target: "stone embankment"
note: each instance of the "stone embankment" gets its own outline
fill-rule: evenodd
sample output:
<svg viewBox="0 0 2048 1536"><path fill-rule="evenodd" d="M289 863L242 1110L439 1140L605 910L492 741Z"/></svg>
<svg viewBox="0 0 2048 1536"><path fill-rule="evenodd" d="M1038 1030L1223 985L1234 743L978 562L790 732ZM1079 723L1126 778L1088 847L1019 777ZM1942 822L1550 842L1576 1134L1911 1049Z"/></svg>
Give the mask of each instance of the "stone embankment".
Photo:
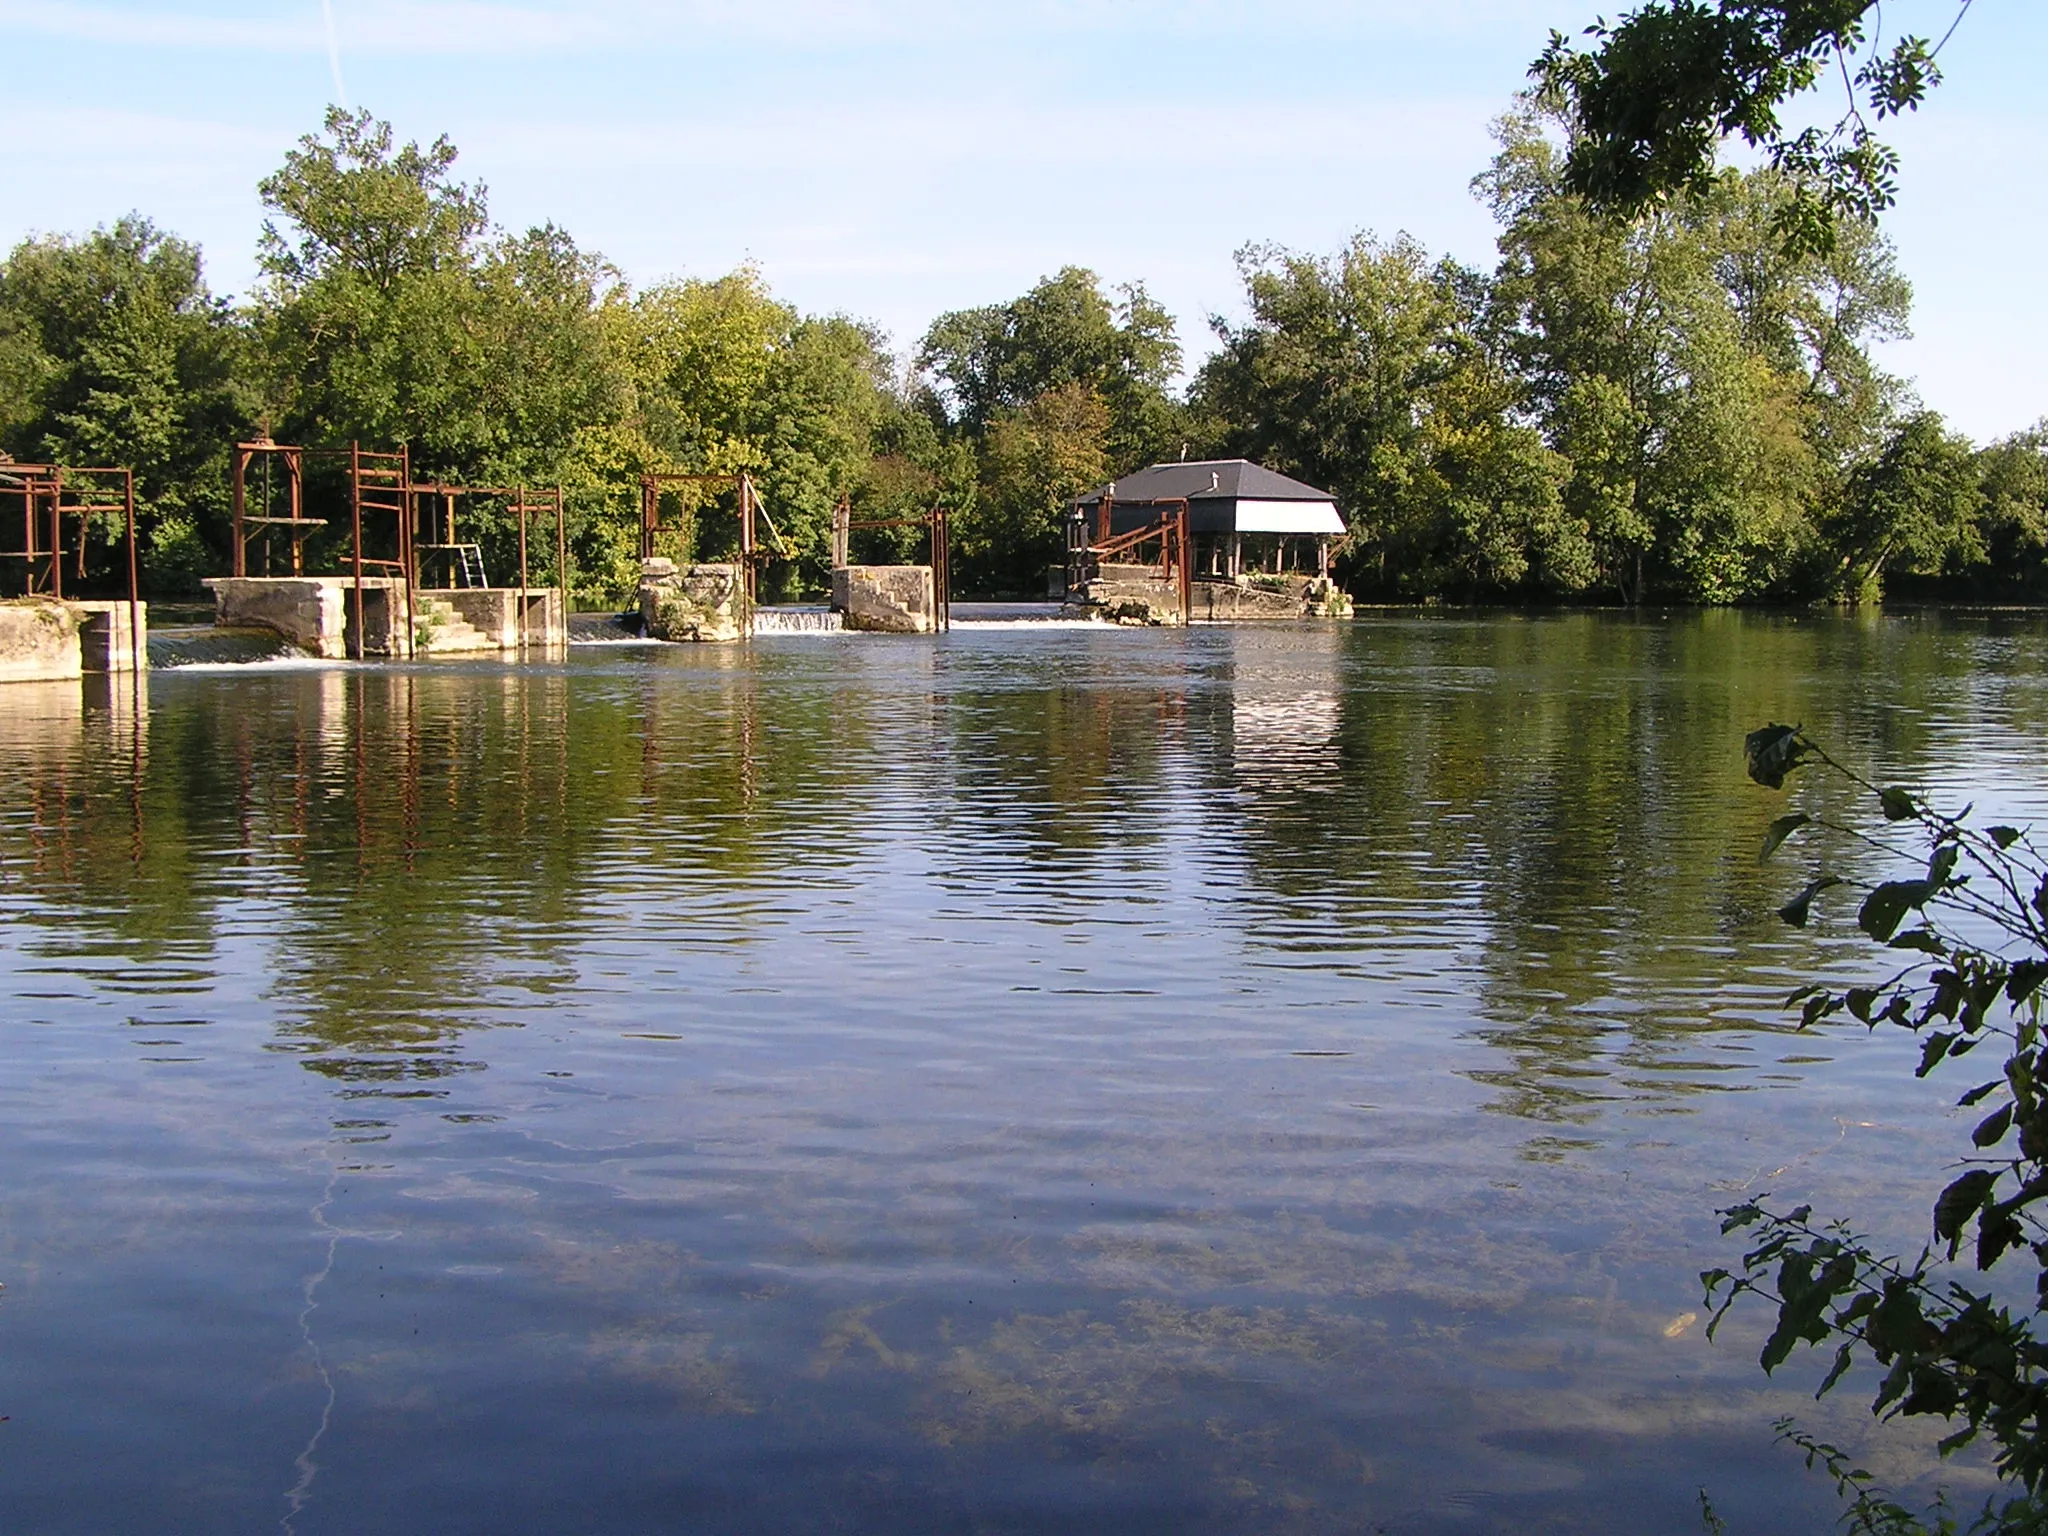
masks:
<svg viewBox="0 0 2048 1536"><path fill-rule="evenodd" d="M1200 578L1191 583L1189 619L1194 622L1242 622L1347 617L1353 612L1350 598L1328 578L1295 574L1242 576L1236 579ZM1125 625L1176 625L1182 622L1178 588L1153 566L1104 565L1096 576L1067 598L1066 608L1077 615Z"/></svg>

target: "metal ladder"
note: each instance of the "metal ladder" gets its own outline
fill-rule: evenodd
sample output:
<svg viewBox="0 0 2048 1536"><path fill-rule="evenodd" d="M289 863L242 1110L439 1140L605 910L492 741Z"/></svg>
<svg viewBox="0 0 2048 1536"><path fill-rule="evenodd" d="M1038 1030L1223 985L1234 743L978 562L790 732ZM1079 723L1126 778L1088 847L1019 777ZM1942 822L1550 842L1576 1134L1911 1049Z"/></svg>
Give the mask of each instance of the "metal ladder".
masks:
<svg viewBox="0 0 2048 1536"><path fill-rule="evenodd" d="M457 586L480 589L488 586L479 544L462 543L449 546L454 556L454 568Z"/></svg>

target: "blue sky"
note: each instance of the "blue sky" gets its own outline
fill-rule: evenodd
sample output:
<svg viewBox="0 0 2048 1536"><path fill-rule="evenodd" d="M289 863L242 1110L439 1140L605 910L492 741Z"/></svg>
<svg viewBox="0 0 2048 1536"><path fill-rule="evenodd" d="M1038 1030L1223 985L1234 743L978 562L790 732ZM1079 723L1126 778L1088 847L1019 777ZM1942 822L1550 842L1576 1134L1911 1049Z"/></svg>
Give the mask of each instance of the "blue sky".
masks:
<svg viewBox="0 0 2048 1536"><path fill-rule="evenodd" d="M841 311L877 322L907 351L936 312L1010 297L1062 264L1089 265L1111 281L1142 280L1177 316L1191 357L1208 347L1208 315L1240 311L1233 252L1250 241L1328 252L1357 230L1402 231L1472 263L1491 262L1492 225L1467 188L1490 154L1489 130L1553 25L1576 31L1604 0L1262 0L1013 0L1000 4L802 0L661 4L645 0L328 0L346 96L419 139L447 132L503 225L556 221L641 283L757 263L777 293L812 311ZM0 242L34 231L80 231L134 209L203 244L217 291L247 285L261 213L254 184L319 117L336 88L321 0L0 1L0 143L6 147ZM1901 202L1888 224L1918 295L1914 335L1884 358L1959 427L1982 440L2048 416L2047 115L2048 9L2037 0L1978 0L1943 57L1950 78L1927 109L1889 134L1906 157ZM1886 27L1940 32L1954 15L1954 0L1893 0Z"/></svg>

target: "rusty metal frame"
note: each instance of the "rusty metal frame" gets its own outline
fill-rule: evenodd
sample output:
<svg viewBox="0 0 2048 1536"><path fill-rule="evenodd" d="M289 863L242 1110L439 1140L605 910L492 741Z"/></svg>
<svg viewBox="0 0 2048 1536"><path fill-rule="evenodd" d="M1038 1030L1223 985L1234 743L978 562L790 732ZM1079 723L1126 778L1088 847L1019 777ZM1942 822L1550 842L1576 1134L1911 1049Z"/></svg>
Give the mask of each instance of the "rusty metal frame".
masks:
<svg viewBox="0 0 2048 1536"><path fill-rule="evenodd" d="M23 594L62 597L62 572L61 471L56 465L7 462L0 462L0 496L20 496L22 507L22 547L0 549L0 559L23 561Z"/></svg>
<svg viewBox="0 0 2048 1536"><path fill-rule="evenodd" d="M1161 579L1174 581L1183 627L1192 621L1193 550L1189 530L1189 504L1186 498L1150 498L1117 502L1106 492L1098 504L1096 538L1078 550L1099 565L1115 555L1130 553L1156 538L1160 543L1159 559ZM1120 534L1111 534L1113 505L1166 509L1154 521Z"/></svg>
<svg viewBox="0 0 2048 1536"><path fill-rule="evenodd" d="M24 564L24 594L63 600L64 559L63 528L66 517L75 519L77 527L75 570L79 582L85 578L88 537L94 513L119 512L124 526L131 651L139 649L140 625L139 571L134 474L128 467L23 464L0 460L0 495L20 495L23 505L23 549L0 551L0 559L20 559ZM39 515L47 517L47 545L38 547ZM134 664L139 671L143 659L137 654Z"/></svg>
<svg viewBox="0 0 2048 1536"><path fill-rule="evenodd" d="M842 568L850 564L850 536L853 531L905 527L923 527L928 530L930 563L934 579L934 618L937 629L942 632L950 631L950 515L943 503L936 503L924 514L900 518L854 519L851 514L850 500L843 496L835 507L830 555L832 569Z"/></svg>
<svg viewBox="0 0 2048 1536"><path fill-rule="evenodd" d="M656 538L662 529L660 499L664 490L690 484L730 485L737 491L739 502L740 552L742 598L741 633L751 634L753 612L757 603L758 567L766 558L757 539L756 518L764 522L777 550L786 558L788 549L766 511L750 474L744 471L725 473L709 472L660 471L642 474L641 560L653 558Z"/></svg>
<svg viewBox="0 0 2048 1536"><path fill-rule="evenodd" d="M566 533L566 501L561 487L479 486L413 478L409 444L391 452L365 449L359 441L333 448L280 444L266 436L234 444L231 465L233 524L233 575L247 576L247 550L255 540L281 528L291 537L292 575L304 575L303 542L329 521L305 515L306 460L316 458L343 459L349 511L349 542L345 558L356 637L354 659L365 658L363 579L381 571L402 589L402 615L394 614L394 628L403 625L403 635L395 637L394 653L412 654L415 589L421 585L421 553L448 546L421 537L421 502L427 498L440 498L450 520L449 544L454 543L453 503L463 497L500 498L517 521L521 593L529 589L533 517L552 513L555 527L555 581L566 625L571 585ZM266 465L266 490L260 515L248 511L249 470L258 460ZM365 545L379 517L391 518L392 556L369 555ZM273 517L276 492L267 475L271 462L284 465L288 517ZM522 646L526 643L528 624L522 596L519 629ZM0 495L13 488L0 483Z"/></svg>
<svg viewBox="0 0 2048 1536"><path fill-rule="evenodd" d="M264 567L267 575L272 532L282 530L290 540L291 575L304 574L304 540L329 524L326 519L306 517L304 510L304 459L308 450L295 445L278 444L265 435L253 441L233 444L231 465L232 551L231 574L239 578L247 575L247 550L260 537L264 542ZM247 512L248 471L255 462L262 462L264 477L261 515L251 516ZM285 473L288 516L276 517L272 464L282 464Z"/></svg>

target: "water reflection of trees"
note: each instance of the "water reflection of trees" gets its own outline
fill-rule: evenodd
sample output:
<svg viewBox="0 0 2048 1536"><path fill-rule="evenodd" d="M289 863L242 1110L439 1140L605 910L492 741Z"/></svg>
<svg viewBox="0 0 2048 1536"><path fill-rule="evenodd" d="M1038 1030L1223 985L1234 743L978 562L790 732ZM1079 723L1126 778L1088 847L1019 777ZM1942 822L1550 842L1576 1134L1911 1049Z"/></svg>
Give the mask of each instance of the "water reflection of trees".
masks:
<svg viewBox="0 0 2048 1536"><path fill-rule="evenodd" d="M1152 877L1172 865L1246 894L1215 915L1234 945L1338 977L1363 1000L1451 994L1501 1056L1481 1077L1501 1110L1568 1129L1616 1097L1667 1104L1734 1078L1716 1024L1778 1018L1775 998L1824 941L1769 922L1788 871L1755 866L1756 838L1774 808L1741 779L1739 738L1763 717L1790 719L1907 780L1946 771L1962 721L2014 744L1997 771L2038 791L2032 747L2048 724L2038 630L2003 621L1815 619L1720 614L1663 622L1584 614L1541 618L1436 618L1150 636L694 649L550 666L309 670L152 679L145 695L24 687L0 693L0 895L61 919L32 929L30 950L118 987L202 988L226 939L265 945L281 1044L360 1093L437 1092L433 1080L476 1060L474 1030L534 1018L569 996L588 945L616 936L677 956L753 941L792 882L844 888L858 904L888 862L991 906L1052 916L1156 899Z"/></svg>
<svg viewBox="0 0 2048 1536"><path fill-rule="evenodd" d="M566 668L334 669L155 679L153 708L133 730L82 707L77 684L0 696L0 767L12 785L0 823L0 870L49 917L34 941L54 960L89 968L96 953L119 955L124 976L150 956L179 959L188 985L203 989L219 971L218 938L228 926L267 945L268 993L283 1047L360 1094L433 1093L432 1080L477 1064L463 1037L479 1026L511 1022L569 988L577 947L604 930L687 929L698 906L753 884L794 857L830 863L832 851L806 847L805 809L861 724L858 715L821 730L818 702L780 694L729 653L707 652L691 662L571 678ZM729 940L736 912L720 909Z"/></svg>
<svg viewBox="0 0 2048 1536"><path fill-rule="evenodd" d="M1985 636L1972 626L1714 614L1673 622L1639 622L1617 615L1424 620L1355 626L1329 662L1323 695L1339 704L1334 778L1272 772L1272 752L1218 747L1211 773L1246 796L1244 876L1291 916L1275 945L1374 953L1395 981L1447 965L1473 980L1482 1037L1504 1052L1503 1066L1480 1073L1504 1112L1566 1124L1591 1118L1608 1099L1669 1101L1722 1084L1747 1058L1713 1049L1712 1029L1724 1023L1778 1022L1787 976L1827 941L1783 931L1768 918L1787 875L1753 858L1770 806L1742 779L1740 741L1763 718L1797 720L1902 779L1925 778L1943 761L1932 722L1952 713L1985 676ZM2038 730L2039 691L2003 701L2003 730Z"/></svg>

